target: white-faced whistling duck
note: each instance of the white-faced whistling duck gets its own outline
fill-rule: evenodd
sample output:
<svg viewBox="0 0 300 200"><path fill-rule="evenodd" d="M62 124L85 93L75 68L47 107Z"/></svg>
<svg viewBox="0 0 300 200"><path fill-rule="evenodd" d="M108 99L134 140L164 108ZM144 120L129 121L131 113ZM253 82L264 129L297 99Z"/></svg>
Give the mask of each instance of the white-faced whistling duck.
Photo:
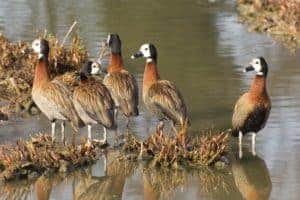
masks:
<svg viewBox="0 0 300 200"><path fill-rule="evenodd" d="M139 116L138 105L138 86L136 81L133 75L126 70L123 64L123 61L121 53L121 41L119 35L115 34L109 34L107 40L107 44L111 50L111 54L109 62L109 65L107 69L108 74L104 78L103 83L109 90L114 101L116 107L115 112L115 121L117 117L118 109L120 109L127 118L127 127L129 122L129 117L134 116ZM98 70L94 70L91 74L99 73L100 69Z"/></svg>
<svg viewBox="0 0 300 200"><path fill-rule="evenodd" d="M258 57L260 58L255 58L251 61L249 66L245 68L245 72L251 71L255 71L256 75L254 80L249 91L242 95L238 100L235 105L232 120L232 133L235 137L239 136L239 156L242 157L242 139L243 135L252 132L252 151L253 155L256 155L255 148L256 134L264 127L269 116L270 111L271 107L271 103L269 97L267 93L266 83L266 79L268 72L268 65L263 57Z"/></svg>
<svg viewBox="0 0 300 200"><path fill-rule="evenodd" d="M78 131L79 127L83 126L83 123L79 117L74 107L72 100L72 94L63 84L56 80L51 81L48 67L48 63L49 45L47 40L43 39L37 39L32 42L32 47L35 53L38 53L38 60L36 65L34 78L32 92L32 96L33 100L38 107L47 117L51 122L51 132L52 138L54 141L55 131L55 124L56 120L62 120L61 126L62 140L64 141L64 121L70 121L72 126L75 131Z"/></svg>
<svg viewBox="0 0 300 200"><path fill-rule="evenodd" d="M143 79L143 99L146 106L151 112L157 116L160 121L159 126L161 130L163 126L163 120L168 119L172 121L172 126L175 131L175 125L180 125L182 128L187 123L189 123L187 109L183 97L178 89L172 82L165 80L161 80L158 73L157 64L157 52L155 46L152 44L143 44L140 48L138 52L134 54L131 58L134 59L140 57L146 58L146 62Z"/></svg>
<svg viewBox="0 0 300 200"><path fill-rule="evenodd" d="M90 77L92 70L97 67L94 62L88 61L82 68L79 75L80 83L75 89L73 95L73 100L76 110L83 122L87 125L88 129L88 145L90 145L92 139L91 132L92 124L99 124L103 125L104 129L104 139L98 142L106 143L106 133L107 135L106 129L112 129L116 128L114 117L114 103L108 90L102 82L94 80L91 80Z"/></svg>

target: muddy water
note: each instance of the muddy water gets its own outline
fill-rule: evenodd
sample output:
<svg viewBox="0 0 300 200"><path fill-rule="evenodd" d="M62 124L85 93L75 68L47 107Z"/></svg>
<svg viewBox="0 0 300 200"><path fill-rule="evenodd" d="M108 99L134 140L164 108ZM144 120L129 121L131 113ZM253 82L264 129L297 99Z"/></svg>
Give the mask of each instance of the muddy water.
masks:
<svg viewBox="0 0 300 200"><path fill-rule="evenodd" d="M239 95L249 88L254 74L243 74L240 65L246 64L254 56L264 56L269 64L268 88L273 107L266 128L259 133L257 140L257 157L253 157L248 151L250 141L245 138L244 149L245 157L241 160L236 160L233 154L230 167L224 170L211 170L168 172L143 170L143 166L132 167L123 163L114 168L113 157L108 156L108 168L105 172L102 159L90 169L76 173L63 181L61 177L52 179L42 178L30 188L29 199L97 199L101 197L109 199L223 199L298 199L300 183L300 161L300 138L299 134L300 120L300 50L293 54L266 35L248 32L246 27L239 23L234 8L234 1L177 0L167 1L159 1L133 0L129 1L91 0L74 3L58 1L29 1L17 0L1 2L0 7L0 30L12 40L33 40L37 30L46 29L62 39L65 33L74 20L78 20L80 34L89 50L91 57L96 57L99 51L99 40L104 38L108 32L118 32L123 42L123 52L125 63L141 84L144 61L131 61L130 56L143 42L153 42L158 48L159 69L161 77L174 81L183 93L190 115L192 124L191 133L197 134L201 128L210 127L221 130L229 128L233 104ZM30 134L40 131L49 131L50 125L43 115L34 118L16 119L12 122L1 124L0 129L1 142L14 140L19 137L26 137ZM143 138L154 128L156 121L145 111L141 103L141 115L133 120L130 131ZM15 191L23 187L13 186L9 188L16 195ZM121 130L125 121L120 117Z"/></svg>

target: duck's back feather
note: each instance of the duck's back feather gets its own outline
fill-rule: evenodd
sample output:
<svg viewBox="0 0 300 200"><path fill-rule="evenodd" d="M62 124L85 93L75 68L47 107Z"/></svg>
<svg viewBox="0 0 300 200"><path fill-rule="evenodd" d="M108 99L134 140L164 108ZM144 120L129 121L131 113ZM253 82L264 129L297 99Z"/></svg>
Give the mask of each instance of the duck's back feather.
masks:
<svg viewBox="0 0 300 200"><path fill-rule="evenodd" d="M160 119L167 118L171 119L175 124L179 124L183 125L184 123L188 122L187 110L184 101L183 97L176 86L172 82L164 80L159 80L151 85L144 93L144 101L148 108L160 118Z"/></svg>
<svg viewBox="0 0 300 200"><path fill-rule="evenodd" d="M73 99L75 107L81 118L86 124L99 123L103 125L108 128L115 128L114 115L114 104L110 94L108 90L101 82L97 81L93 81L86 84L78 86L74 91L73 95Z"/></svg>
<svg viewBox="0 0 300 200"><path fill-rule="evenodd" d="M127 71L125 70L120 70L122 71L113 72L106 75L103 81L104 85L108 88L115 103L117 107L119 107L126 117L127 116L135 116L139 115L138 106L138 86L134 76Z"/></svg>

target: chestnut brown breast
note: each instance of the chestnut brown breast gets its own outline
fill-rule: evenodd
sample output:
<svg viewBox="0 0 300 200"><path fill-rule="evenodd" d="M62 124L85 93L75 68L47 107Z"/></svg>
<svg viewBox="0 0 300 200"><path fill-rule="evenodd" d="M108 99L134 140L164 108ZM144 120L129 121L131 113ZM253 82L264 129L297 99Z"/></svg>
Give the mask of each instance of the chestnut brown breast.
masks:
<svg viewBox="0 0 300 200"><path fill-rule="evenodd" d="M256 133L264 127L269 116L271 108L271 103L266 90L266 78L262 76L256 76L249 91L241 96L237 102L235 106L233 115L232 120L233 135L236 136L238 135L238 131L242 131L244 135L249 132L254 132Z"/></svg>

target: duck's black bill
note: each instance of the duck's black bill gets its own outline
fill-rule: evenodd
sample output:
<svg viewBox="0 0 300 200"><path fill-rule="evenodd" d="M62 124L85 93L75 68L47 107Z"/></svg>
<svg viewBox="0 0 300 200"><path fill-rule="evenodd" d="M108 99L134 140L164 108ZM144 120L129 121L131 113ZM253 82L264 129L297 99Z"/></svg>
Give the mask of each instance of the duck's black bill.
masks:
<svg viewBox="0 0 300 200"><path fill-rule="evenodd" d="M132 59L137 59L135 58L143 57L143 53L140 51L131 56Z"/></svg>
<svg viewBox="0 0 300 200"><path fill-rule="evenodd" d="M29 54L33 52L33 49L30 47L29 47L25 49L24 52L25 54Z"/></svg>
<svg viewBox="0 0 300 200"><path fill-rule="evenodd" d="M254 67L250 65L251 66L247 66L244 70L244 72L254 71Z"/></svg>

